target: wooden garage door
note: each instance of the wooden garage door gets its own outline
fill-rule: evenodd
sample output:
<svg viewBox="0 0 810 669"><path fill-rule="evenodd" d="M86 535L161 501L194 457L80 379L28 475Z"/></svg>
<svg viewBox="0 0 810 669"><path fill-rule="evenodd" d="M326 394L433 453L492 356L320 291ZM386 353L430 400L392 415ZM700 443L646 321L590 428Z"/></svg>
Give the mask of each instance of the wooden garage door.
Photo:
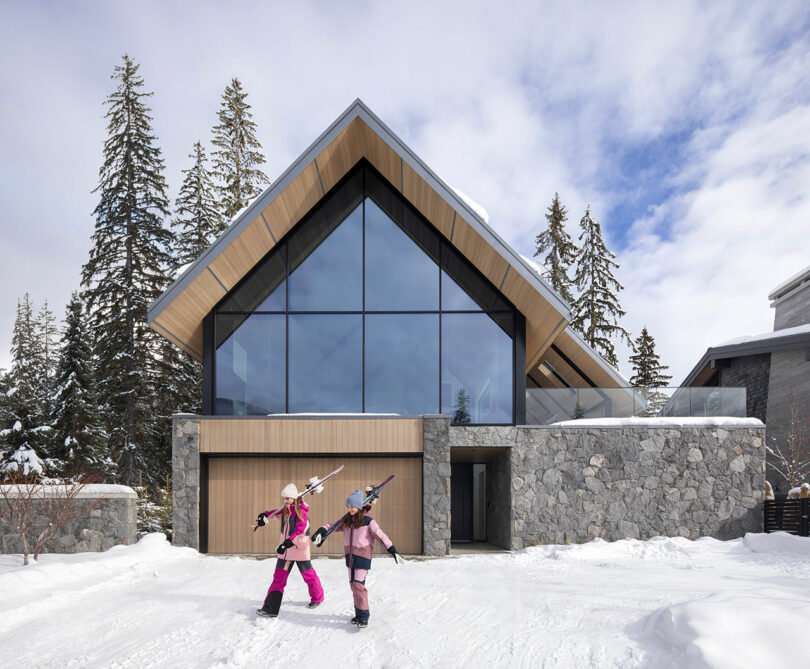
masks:
<svg viewBox="0 0 810 669"><path fill-rule="evenodd" d="M278 543L280 522L276 519L254 533L250 526L260 511L277 508L280 504L280 490L291 481L301 490L312 476L323 476L344 464L344 470L328 482L321 494L307 496L305 500L310 507L311 532L327 522L332 522L345 513L345 499L353 490L378 483L393 473L396 478L385 487L379 501L373 507L372 514L400 552L407 554L422 553L422 458L368 457L341 458L325 457L290 458L270 457L214 457L209 460L208 475L208 553L273 554ZM334 533L320 549L311 544L312 555L343 553L342 533ZM375 552L382 552L378 543Z"/></svg>

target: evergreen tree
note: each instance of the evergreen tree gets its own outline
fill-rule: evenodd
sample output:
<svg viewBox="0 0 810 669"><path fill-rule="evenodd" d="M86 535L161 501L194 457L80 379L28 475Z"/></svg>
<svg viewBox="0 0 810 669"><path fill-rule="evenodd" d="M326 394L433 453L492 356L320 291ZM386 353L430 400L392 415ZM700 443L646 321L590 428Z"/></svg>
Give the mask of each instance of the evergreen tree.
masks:
<svg viewBox="0 0 810 669"><path fill-rule="evenodd" d="M452 420L453 424L465 424L471 422L471 417L469 413L469 396L465 388L461 387L457 393Z"/></svg>
<svg viewBox="0 0 810 669"><path fill-rule="evenodd" d="M12 365L6 379L4 410L5 423L0 428L0 440L4 454L3 460L0 464L0 470L21 469L25 472L42 470L41 456L49 428L42 410L42 399L39 392L41 387L42 351L38 335L37 321L28 293L18 302L11 347Z"/></svg>
<svg viewBox="0 0 810 669"><path fill-rule="evenodd" d="M185 177L178 197L175 202L175 218L172 223L176 237L176 250L175 259L178 267L195 261L227 227L217 205L212 172L207 169L207 158L201 144L198 140L194 145L193 153L188 156L194 159L193 167L182 171Z"/></svg>
<svg viewBox="0 0 810 669"><path fill-rule="evenodd" d="M122 64L115 67L112 78L118 82L117 88L107 99L108 136L104 144L104 160L99 172L99 203L94 212L96 219L90 258L83 268L82 283L94 338L98 369L98 388L106 403L105 420L111 454L118 464L121 481L133 485L137 469L150 473L148 445L152 406L148 398L156 372L153 354L159 347L158 335L147 326L147 305L160 295L168 283L167 269L173 263L169 252L173 236L162 224L168 214L167 186L163 175L164 163L151 128L152 116L145 100L153 94L145 92L143 79L138 75L139 66L125 54Z"/></svg>
<svg viewBox="0 0 810 669"><path fill-rule="evenodd" d="M540 256L547 251L548 252L542 261L546 269L544 276L563 299L570 303L574 302L571 290L571 281L568 272L576 257L577 249L566 230L564 225L567 218L567 209L560 203L558 193L556 193L545 215L548 225L547 229L535 237L536 249L534 256Z"/></svg>
<svg viewBox="0 0 810 669"><path fill-rule="evenodd" d="M629 359L634 373L630 381L632 386L652 388L666 387L673 376L662 373L669 367L661 364L659 356L655 350L655 340L648 332L646 327L643 327L640 335L634 341L633 347L634 352Z"/></svg>
<svg viewBox="0 0 810 669"><path fill-rule="evenodd" d="M219 199L221 211L225 220L229 221L254 198L261 193L262 187L270 183L268 177L258 168L265 163L260 144L255 135L256 125L252 118L251 106L246 102L247 93L243 89L240 81L235 77L225 89L218 114L219 124L214 127L212 144L217 149L212 153L214 172L219 182Z"/></svg>
<svg viewBox="0 0 810 669"><path fill-rule="evenodd" d="M114 473L114 466L107 455L105 436L102 429L100 412L95 388L91 338L83 312L83 304L78 294L74 292L67 307L62 336L62 348L56 374L56 393L53 450L55 456L61 464L62 473L69 476L84 473L102 472L110 476Z"/></svg>
<svg viewBox="0 0 810 669"><path fill-rule="evenodd" d="M613 277L613 270L619 267L615 260L615 255L606 248L602 237L600 223L591 217L588 206L580 222L579 248L576 257L575 283L580 292L572 307L573 314L571 325L582 334L585 341L609 363L615 367L618 362L613 341L617 337L631 344L629 334L617 321L626 314L620 307L618 294L624 287Z"/></svg>
<svg viewBox="0 0 810 669"><path fill-rule="evenodd" d="M667 387L672 377L663 373L668 367L661 364L659 357L655 350L655 341L644 326L639 336L635 339L633 347L634 353L629 357L634 373L630 381L632 386L641 388L642 395L647 403L643 415L656 415L666 404L669 399L666 394L655 389Z"/></svg>
<svg viewBox="0 0 810 669"><path fill-rule="evenodd" d="M40 349L38 359L40 367L37 371L37 393L40 399L40 403L44 424L52 426L54 414L55 378L58 359L58 331L53 313L45 300L40 310L36 321L37 335L37 344ZM54 457L50 440L43 440L43 457Z"/></svg>

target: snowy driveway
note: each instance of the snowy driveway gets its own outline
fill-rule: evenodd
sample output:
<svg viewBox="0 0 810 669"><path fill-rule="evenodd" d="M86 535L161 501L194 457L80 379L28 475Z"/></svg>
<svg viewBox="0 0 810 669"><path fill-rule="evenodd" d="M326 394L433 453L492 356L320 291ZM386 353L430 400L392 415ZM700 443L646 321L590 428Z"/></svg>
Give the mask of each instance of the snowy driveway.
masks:
<svg viewBox="0 0 810 669"><path fill-rule="evenodd" d="M208 557L169 545L161 535L152 534L133 547L117 547L105 553L42 557L38 564L23 569L17 556L0 556L0 656L7 667L398 667L679 667L774 667L807 660L810 650L810 540L784 535L752 535L730 542L658 538L648 541L593 542L580 546L544 546L513 553L415 561L397 567L388 556L375 558L368 582L372 620L366 630L357 630L348 622L353 610L343 560L315 559L327 600L316 610L306 610L306 589L296 569L292 574L278 620L255 617L271 578L274 561Z"/></svg>

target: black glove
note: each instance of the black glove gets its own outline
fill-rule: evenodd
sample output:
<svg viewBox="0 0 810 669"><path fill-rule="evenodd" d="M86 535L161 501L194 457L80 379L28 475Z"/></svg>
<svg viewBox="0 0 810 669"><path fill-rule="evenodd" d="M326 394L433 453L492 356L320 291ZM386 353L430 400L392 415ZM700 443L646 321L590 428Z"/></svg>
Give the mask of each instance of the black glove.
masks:
<svg viewBox="0 0 810 669"><path fill-rule="evenodd" d="M311 540L316 546L320 546L324 540L324 536L327 530L323 527L321 527L311 536Z"/></svg>
<svg viewBox="0 0 810 669"><path fill-rule="evenodd" d="M277 547L276 551L278 554L282 554L288 549L294 547L294 543L291 539L287 539Z"/></svg>
<svg viewBox="0 0 810 669"><path fill-rule="evenodd" d="M267 518L264 512L262 512L258 514L257 521L257 525L260 526L265 526L267 523Z"/></svg>
<svg viewBox="0 0 810 669"><path fill-rule="evenodd" d="M392 555L392 556L397 564L403 559L401 557L396 550L395 546L392 545L392 546L387 549L387 552Z"/></svg>

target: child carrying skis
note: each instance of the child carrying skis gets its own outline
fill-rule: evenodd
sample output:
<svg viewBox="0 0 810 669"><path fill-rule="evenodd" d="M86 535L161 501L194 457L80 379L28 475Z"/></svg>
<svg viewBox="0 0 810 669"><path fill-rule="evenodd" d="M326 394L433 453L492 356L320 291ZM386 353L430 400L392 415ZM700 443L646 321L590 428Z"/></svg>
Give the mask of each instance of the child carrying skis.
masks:
<svg viewBox="0 0 810 669"><path fill-rule="evenodd" d="M350 587L353 595L355 615L350 622L361 628L367 627L370 614L368 600L368 593L365 582L368 571L371 567L372 554L375 540L379 541L396 560L402 560L392 543L373 518L365 513L370 510L370 505L363 506L364 492L356 489L346 500L348 511L337 523L330 523L318 529L312 537L313 542L319 545L322 537L334 524L337 529L343 528L345 557L349 573Z"/></svg>
<svg viewBox="0 0 810 669"><path fill-rule="evenodd" d="M324 600L324 592L317 574L310 560L308 505L302 501L294 484L290 483L282 489L281 493L285 506L281 516L281 524L280 543L276 550L280 557L277 560L274 576L263 605L256 613L261 616L270 617L277 617L281 604L284 590L290 572L296 564L308 588L310 599L309 608L316 608ZM263 526L267 523L267 517L271 512L266 511L260 513L252 527Z"/></svg>

